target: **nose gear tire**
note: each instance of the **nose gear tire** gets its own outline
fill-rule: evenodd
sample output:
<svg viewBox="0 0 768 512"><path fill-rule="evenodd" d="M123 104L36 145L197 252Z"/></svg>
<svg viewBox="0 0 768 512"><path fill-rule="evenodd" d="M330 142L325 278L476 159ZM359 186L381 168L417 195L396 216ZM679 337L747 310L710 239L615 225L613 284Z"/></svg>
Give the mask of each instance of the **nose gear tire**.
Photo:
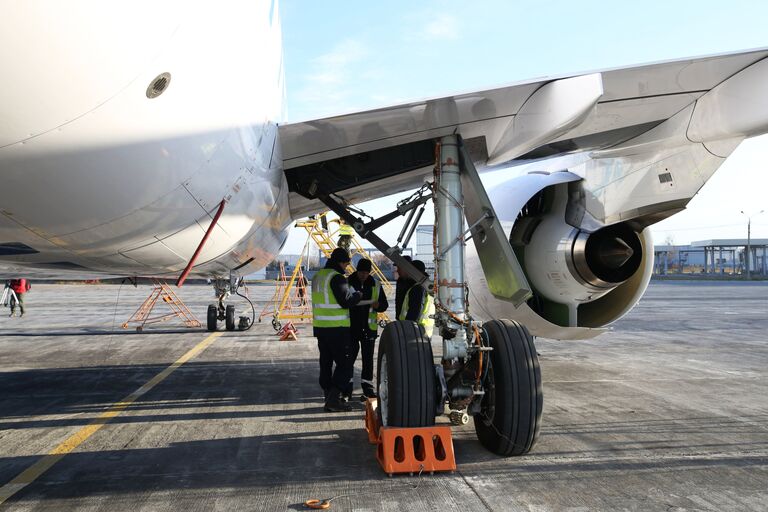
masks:
<svg viewBox="0 0 768 512"><path fill-rule="evenodd" d="M505 320L493 320L484 324L483 328L493 349L490 353L490 366L485 383L486 392L481 403L481 412L474 415L475 430L479 441L488 450L501 456L519 456L527 453L534 447L539 434L543 405L543 395L540 369L533 338L524 326L515 321Z"/></svg>
<svg viewBox="0 0 768 512"><path fill-rule="evenodd" d="M217 327L218 313L216 304L209 304L207 311L207 331L216 331Z"/></svg>
<svg viewBox="0 0 768 512"><path fill-rule="evenodd" d="M234 331L236 327L235 322L235 305L227 305L225 311L225 320L226 330L230 331Z"/></svg>

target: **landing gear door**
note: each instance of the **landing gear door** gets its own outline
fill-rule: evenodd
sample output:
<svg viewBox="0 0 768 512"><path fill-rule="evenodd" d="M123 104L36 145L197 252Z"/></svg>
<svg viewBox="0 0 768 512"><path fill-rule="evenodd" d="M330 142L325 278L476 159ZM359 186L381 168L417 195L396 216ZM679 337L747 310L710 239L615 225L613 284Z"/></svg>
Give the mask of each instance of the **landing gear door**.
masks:
<svg viewBox="0 0 768 512"><path fill-rule="evenodd" d="M472 228L471 233L489 290L495 297L512 302L516 308L532 296L531 288L505 234L469 154L462 143L460 151L462 172L461 177L464 197L465 215L468 225Z"/></svg>

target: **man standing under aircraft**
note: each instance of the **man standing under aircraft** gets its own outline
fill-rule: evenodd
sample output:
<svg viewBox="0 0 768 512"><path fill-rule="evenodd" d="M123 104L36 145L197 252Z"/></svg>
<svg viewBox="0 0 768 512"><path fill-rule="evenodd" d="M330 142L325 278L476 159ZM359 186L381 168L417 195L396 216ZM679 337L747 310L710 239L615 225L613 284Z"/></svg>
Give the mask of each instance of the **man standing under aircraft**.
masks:
<svg viewBox="0 0 768 512"><path fill-rule="evenodd" d="M433 298L424 288L415 282L415 280L409 280L411 286L404 295L403 302L398 317L399 320L408 320L416 322L422 327L427 338L431 338L434 324L434 317L435 310ZM424 262L420 260L413 260L412 265L426 276L426 268Z"/></svg>
<svg viewBox="0 0 768 512"><path fill-rule="evenodd" d="M319 383L325 394L325 410L329 412L345 412L351 410L351 405L341 400L341 393L348 384L350 376L348 374L349 367L348 358L351 336L350 331L351 325L349 308L357 304L361 298L361 292L351 290L344 276L344 269L351 259L346 250L337 247L332 253L324 268L316 273L312 280L313 331L318 342L320 370Z"/></svg>
<svg viewBox="0 0 768 512"><path fill-rule="evenodd" d="M413 283L411 279L405 275L401 275L395 264L395 276L396 280L395 295L395 314L398 315L400 311L405 294ZM412 258L406 255L402 257L411 263Z"/></svg>
<svg viewBox="0 0 768 512"><path fill-rule="evenodd" d="M348 375L349 381L344 393L351 397L353 389L353 369L358 353L362 351L362 362L361 385L363 392L361 399L376 397L373 379L373 362L375 342L377 336L378 324L377 313L387 311L388 303L380 282L370 275L372 267L371 261L367 259L362 259L358 262L356 272L349 276L348 283L351 288L362 293L362 301L370 301L370 304L356 306L350 309L351 319L351 340Z"/></svg>

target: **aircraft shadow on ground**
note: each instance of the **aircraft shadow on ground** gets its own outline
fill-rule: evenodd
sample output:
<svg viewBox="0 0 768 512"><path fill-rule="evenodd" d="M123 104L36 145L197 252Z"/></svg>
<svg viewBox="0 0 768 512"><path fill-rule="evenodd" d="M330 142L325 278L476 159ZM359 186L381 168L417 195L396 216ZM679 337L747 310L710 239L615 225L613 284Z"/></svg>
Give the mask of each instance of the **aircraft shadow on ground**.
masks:
<svg viewBox="0 0 768 512"><path fill-rule="evenodd" d="M45 485L32 486L17 497L23 500L27 492L33 499L58 499L97 495L133 494L148 490L253 487L268 488L278 484L332 481L385 480L364 431L360 429L328 430L296 432L185 442L172 442L167 447L75 452L68 455L41 478ZM39 459L35 457L0 457L0 481L6 482Z"/></svg>
<svg viewBox="0 0 768 512"><path fill-rule="evenodd" d="M246 361L190 362L180 367L164 381L132 404L125 414L113 419L112 423L164 422L186 420L227 419L301 415L322 412L322 399L317 380L317 362L305 359L281 359L275 362ZM75 426L88 424L99 414L137 389L165 369L167 365L150 364L19 370L0 373L0 429L34 428L50 426ZM82 415L60 419L34 419L36 415L76 415ZM295 410L273 406L303 404L309 406Z"/></svg>
<svg viewBox="0 0 768 512"><path fill-rule="evenodd" d="M79 451L69 454L40 479L13 499L59 499L89 496L135 495L144 491L183 489L268 488L313 482L362 481L385 481L363 428L360 413L336 415L322 412L317 383L317 363L312 359L279 359L275 361L223 361L186 363L108 424L139 424L172 426L172 422L199 421L201 435L211 439L176 442L161 447ZM528 480L588 478L618 470L628 472L656 472L722 468L726 470L765 466L768 435L764 427L766 415L729 418L723 416L625 420L545 424L539 444L528 457L503 459L484 450L475 438L471 426L457 431L454 440L460 474L476 474L506 480L524 476ZM53 427L77 427L87 425L107 407L131 393L168 366L153 364L24 370L0 373L0 430ZM291 431L215 439L216 428L205 422L224 421L254 425L253 419L273 422L273 429ZM38 460L39 456L0 457L0 483L5 483ZM361 421L358 428L346 428L335 421ZM301 432L301 424L323 423ZM64 418L49 418L54 415L77 415ZM296 423L279 427L274 424Z"/></svg>
<svg viewBox="0 0 768 512"><path fill-rule="evenodd" d="M54 500L101 496L140 495L144 492L183 489L219 489L248 488L257 493L265 492L274 493L276 488L283 488L287 499L302 485L307 485L307 499L319 489L335 488L342 481L346 489L370 489L371 483L389 481L379 467L362 428L330 431L323 430L173 443L165 447L75 452L68 455L38 481L18 494L13 500ZM617 472L668 472L722 469L726 471L766 466L766 457L745 455L712 458L705 455L683 455L658 459L605 457L598 460L547 460L533 454L523 459L504 459L488 454L479 461L467 455L470 440L457 442L459 476L476 476L493 479L497 484L524 478L527 483L599 478ZM5 482L36 461L38 457L0 457L0 479ZM424 476L425 485L446 485L443 481ZM470 462L490 462L475 466Z"/></svg>

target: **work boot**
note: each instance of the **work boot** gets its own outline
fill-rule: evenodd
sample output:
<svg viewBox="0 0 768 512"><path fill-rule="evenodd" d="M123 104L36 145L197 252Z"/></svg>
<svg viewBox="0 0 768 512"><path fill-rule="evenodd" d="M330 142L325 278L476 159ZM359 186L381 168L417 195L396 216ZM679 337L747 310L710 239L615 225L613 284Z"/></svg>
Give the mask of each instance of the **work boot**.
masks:
<svg viewBox="0 0 768 512"><path fill-rule="evenodd" d="M367 386L363 386L363 393L361 397L361 401L364 401L369 398L377 398L377 396L373 387L369 386L365 385Z"/></svg>
<svg viewBox="0 0 768 512"><path fill-rule="evenodd" d="M351 406L349 404L342 400L339 391L335 389L330 390L324 406L324 410L328 412L348 412L352 410Z"/></svg>

